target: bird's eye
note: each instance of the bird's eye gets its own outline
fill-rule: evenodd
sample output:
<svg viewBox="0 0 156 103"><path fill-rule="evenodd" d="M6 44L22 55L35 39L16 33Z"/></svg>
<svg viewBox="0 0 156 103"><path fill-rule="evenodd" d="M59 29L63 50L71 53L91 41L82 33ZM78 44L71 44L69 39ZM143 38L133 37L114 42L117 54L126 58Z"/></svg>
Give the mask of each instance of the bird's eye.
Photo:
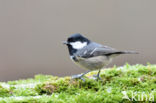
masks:
<svg viewBox="0 0 156 103"><path fill-rule="evenodd" d="M74 42L74 39L73 38L69 38L68 41L69 42Z"/></svg>

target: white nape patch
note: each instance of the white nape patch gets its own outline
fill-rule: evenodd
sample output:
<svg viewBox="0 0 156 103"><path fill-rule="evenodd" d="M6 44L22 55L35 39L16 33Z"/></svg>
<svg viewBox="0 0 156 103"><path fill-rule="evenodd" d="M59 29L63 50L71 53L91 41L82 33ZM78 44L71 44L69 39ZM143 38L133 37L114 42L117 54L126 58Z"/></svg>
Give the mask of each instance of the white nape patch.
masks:
<svg viewBox="0 0 156 103"><path fill-rule="evenodd" d="M70 43L74 49L81 49L86 46L87 46L87 42L83 42L83 43L79 41L75 42L72 42Z"/></svg>

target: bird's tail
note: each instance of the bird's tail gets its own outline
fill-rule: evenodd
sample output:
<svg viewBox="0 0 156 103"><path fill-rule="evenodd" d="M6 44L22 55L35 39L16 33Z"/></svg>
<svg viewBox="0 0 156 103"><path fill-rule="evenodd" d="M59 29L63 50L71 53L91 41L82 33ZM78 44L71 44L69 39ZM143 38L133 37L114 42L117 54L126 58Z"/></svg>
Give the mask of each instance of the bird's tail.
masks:
<svg viewBox="0 0 156 103"><path fill-rule="evenodd" d="M119 54L140 54L138 52L134 51L119 51Z"/></svg>
<svg viewBox="0 0 156 103"><path fill-rule="evenodd" d="M138 52L132 51L114 51L112 52L104 55L111 56L109 55L116 56L122 54L140 54Z"/></svg>

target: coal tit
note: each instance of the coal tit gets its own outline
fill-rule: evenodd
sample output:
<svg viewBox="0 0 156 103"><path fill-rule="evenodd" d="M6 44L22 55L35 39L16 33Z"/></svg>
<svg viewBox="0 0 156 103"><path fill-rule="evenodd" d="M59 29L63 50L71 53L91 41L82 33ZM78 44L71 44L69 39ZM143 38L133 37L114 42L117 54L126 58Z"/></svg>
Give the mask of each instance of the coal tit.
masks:
<svg viewBox="0 0 156 103"><path fill-rule="evenodd" d="M67 45L69 52L69 54L72 60L73 61L81 67L87 69L88 71L82 74L72 76L72 78L82 78L80 79L84 80L83 76L87 73L91 70L99 70L96 76L95 75L96 79L100 79L100 72L101 68L102 68L107 65L111 62L113 58L121 54L137 54L137 52L131 51L123 51L117 50L113 48L106 46L93 42L85 37L78 33L76 34L74 34L69 37L68 37L67 41L63 42L63 43Z"/></svg>

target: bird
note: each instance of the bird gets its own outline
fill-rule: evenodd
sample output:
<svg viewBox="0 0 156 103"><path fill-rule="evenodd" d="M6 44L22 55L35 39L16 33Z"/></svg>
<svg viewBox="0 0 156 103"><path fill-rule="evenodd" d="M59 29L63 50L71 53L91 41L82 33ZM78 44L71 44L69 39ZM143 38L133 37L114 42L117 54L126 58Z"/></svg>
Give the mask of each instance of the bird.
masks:
<svg viewBox="0 0 156 103"><path fill-rule="evenodd" d="M84 75L93 70L98 70L98 74L93 76L96 77L97 80L99 80L101 79L100 76L101 69L106 66L111 62L113 58L121 54L138 54L138 52L132 51L123 51L115 49L111 47L107 46L94 42L90 40L86 37L79 33L75 33L77 34L73 34L67 38L67 40L62 43L67 46L69 53L70 57L74 63L80 66L80 67L89 70L84 73L76 75L73 75L72 78L77 79L75 78L79 78L85 81L85 79L83 77Z"/></svg>

